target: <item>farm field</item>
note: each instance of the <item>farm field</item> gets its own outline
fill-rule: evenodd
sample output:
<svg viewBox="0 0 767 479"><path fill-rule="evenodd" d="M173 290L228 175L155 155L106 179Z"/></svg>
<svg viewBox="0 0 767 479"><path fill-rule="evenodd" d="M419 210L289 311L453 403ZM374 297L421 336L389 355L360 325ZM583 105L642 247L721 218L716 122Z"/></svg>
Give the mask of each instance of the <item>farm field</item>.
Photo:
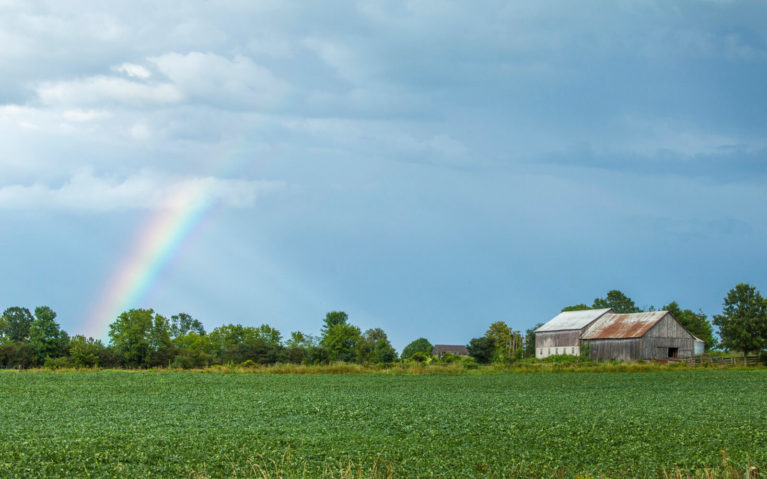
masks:
<svg viewBox="0 0 767 479"><path fill-rule="evenodd" d="M665 470L701 471L730 463L741 470L750 464L767 467L767 371L702 370L642 373L610 373L411 375L363 374L332 375L210 374L107 371L100 372L36 373L0 372L0 477L259 477L259 467L312 478L351 462L365 472L377 464L383 478L388 466L393 477L571 477L575 475L653 477Z"/></svg>

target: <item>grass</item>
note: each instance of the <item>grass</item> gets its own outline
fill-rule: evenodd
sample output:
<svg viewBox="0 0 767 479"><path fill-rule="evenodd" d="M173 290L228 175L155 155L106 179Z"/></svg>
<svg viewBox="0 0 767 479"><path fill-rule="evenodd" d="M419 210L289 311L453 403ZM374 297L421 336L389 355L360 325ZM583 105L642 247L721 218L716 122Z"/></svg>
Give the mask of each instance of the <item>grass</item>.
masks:
<svg viewBox="0 0 767 479"><path fill-rule="evenodd" d="M594 362L577 357L564 355L550 357L544 360L532 359L518 360L511 364L500 364L480 365L458 361L453 363L444 363L436 361L430 363L406 362L375 364L338 363L315 365L293 364L288 363L269 365L215 365L204 368L192 369L166 368L153 368L149 371L158 372L220 373L229 374L249 373L268 374L438 374L474 374L560 372L645 372L711 369L746 370L767 369L764 364L753 364L746 366L741 363L734 364L705 362L701 364L692 365L681 362L648 362L640 361L630 362L622 361ZM81 369L70 367L26 369L30 372L97 372L102 370L97 367ZM131 371L146 371L144 370L127 370Z"/></svg>
<svg viewBox="0 0 767 479"><path fill-rule="evenodd" d="M235 369L208 374L144 373L122 371L39 373L0 372L0 421L4 441L0 441L0 477L191 477L304 478L513 477L738 477L767 464L767 370L662 369L633 375L625 372L550 374L477 374L477 369L465 374L310 374L319 370L307 367L304 374L243 374ZM334 372L360 372L347 366Z"/></svg>

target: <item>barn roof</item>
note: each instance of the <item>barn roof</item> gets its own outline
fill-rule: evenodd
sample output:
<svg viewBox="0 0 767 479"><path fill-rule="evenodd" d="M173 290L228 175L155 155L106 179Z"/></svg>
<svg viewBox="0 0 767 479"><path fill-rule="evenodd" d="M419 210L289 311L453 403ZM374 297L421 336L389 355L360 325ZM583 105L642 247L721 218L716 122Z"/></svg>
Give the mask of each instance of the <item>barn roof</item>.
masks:
<svg viewBox="0 0 767 479"><path fill-rule="evenodd" d="M434 345L432 353L434 355L440 356L441 354L448 353L458 355L469 355L466 346L462 345L444 345L438 344Z"/></svg>
<svg viewBox="0 0 767 479"><path fill-rule="evenodd" d="M580 330L587 326L608 312L613 311L609 308L605 309L598 309L562 312L536 330L536 332L558 331L567 330Z"/></svg>
<svg viewBox="0 0 767 479"><path fill-rule="evenodd" d="M658 311L654 312L648 312L628 314L607 314L603 316L588 329L581 339L609 339L638 338L643 336L659 321L669 313L666 311Z"/></svg>

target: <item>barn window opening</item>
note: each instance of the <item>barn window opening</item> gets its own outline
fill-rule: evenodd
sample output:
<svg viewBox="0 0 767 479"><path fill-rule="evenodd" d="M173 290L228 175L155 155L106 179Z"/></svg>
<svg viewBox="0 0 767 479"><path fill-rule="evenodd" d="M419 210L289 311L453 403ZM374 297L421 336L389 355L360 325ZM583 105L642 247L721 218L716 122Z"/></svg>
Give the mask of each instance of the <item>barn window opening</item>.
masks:
<svg viewBox="0 0 767 479"><path fill-rule="evenodd" d="M672 348L668 348L668 357L671 358L677 358L678 356L678 348L674 347L670 347Z"/></svg>

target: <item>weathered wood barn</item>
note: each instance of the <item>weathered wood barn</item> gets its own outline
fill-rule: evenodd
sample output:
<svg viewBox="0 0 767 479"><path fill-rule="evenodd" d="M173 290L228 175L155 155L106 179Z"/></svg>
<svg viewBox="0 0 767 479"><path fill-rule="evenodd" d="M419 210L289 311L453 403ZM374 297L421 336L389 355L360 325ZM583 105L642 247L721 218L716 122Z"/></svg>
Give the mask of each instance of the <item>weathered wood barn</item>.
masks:
<svg viewBox="0 0 767 479"><path fill-rule="evenodd" d="M563 354L580 355L581 337L585 330L602 316L613 311L609 309L589 310L562 312L536 330L536 358L545 358L551 355Z"/></svg>
<svg viewBox="0 0 767 479"><path fill-rule="evenodd" d="M676 321L671 314L665 311L628 314L617 314L611 309L566 312L561 313L536 330L536 358L543 358L557 354L580 355L582 346L588 345L591 360L657 360L693 357L695 337Z"/></svg>
<svg viewBox="0 0 767 479"><path fill-rule="evenodd" d="M591 360L654 360L674 358L688 358L694 355L694 336L675 320L671 314L665 311L628 314L606 314L588 328L582 336L582 342L589 345Z"/></svg>
<svg viewBox="0 0 767 479"><path fill-rule="evenodd" d="M445 354L449 354L466 356L468 353L466 346L460 345L441 345L437 344L439 345L434 345L432 353L433 356L437 356L441 359Z"/></svg>

